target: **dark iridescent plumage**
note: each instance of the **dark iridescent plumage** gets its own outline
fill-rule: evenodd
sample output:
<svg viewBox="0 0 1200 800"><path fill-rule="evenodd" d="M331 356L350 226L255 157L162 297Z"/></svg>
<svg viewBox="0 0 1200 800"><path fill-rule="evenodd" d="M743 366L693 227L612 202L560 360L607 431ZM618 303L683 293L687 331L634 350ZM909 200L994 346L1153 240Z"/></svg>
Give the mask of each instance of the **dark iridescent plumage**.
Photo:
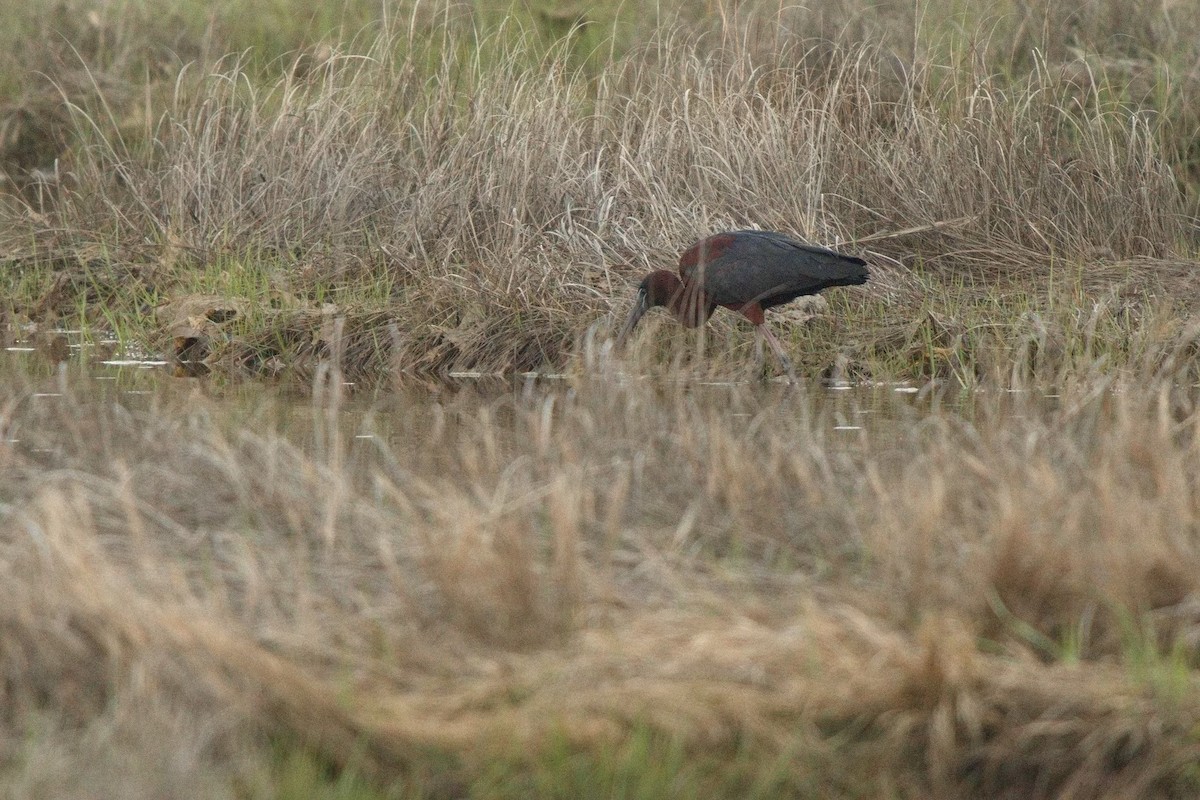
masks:
<svg viewBox="0 0 1200 800"><path fill-rule="evenodd" d="M864 260L800 242L784 234L774 232L745 230L711 236L694 245L681 256L680 275L686 283L698 280L700 287L715 305L731 306L757 302L764 310L790 301L802 295L815 294L829 287L862 284L867 280L868 271Z"/></svg>
<svg viewBox="0 0 1200 800"><path fill-rule="evenodd" d="M719 305L745 315L769 343L787 372L792 375L791 365L778 342L764 324L764 311L804 295L816 294L829 287L865 284L869 274L865 260L801 242L780 232L742 230L715 234L693 244L680 256L679 277L664 270L653 271L642 282L635 305L621 334L622 339L631 332L645 311L659 305L668 307L680 322L689 326L701 326Z"/></svg>

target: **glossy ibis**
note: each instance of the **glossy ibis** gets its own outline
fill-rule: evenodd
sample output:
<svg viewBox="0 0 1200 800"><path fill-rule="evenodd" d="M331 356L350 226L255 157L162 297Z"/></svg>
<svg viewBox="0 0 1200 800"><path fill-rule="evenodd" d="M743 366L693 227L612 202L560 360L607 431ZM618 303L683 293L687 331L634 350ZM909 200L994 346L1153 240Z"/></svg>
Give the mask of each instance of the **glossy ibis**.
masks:
<svg viewBox="0 0 1200 800"><path fill-rule="evenodd" d="M869 274L865 260L801 242L785 234L768 231L742 230L715 234L698 241L681 254L678 275L665 270L656 270L647 275L640 284L634 306L618 339L621 344L650 307L665 306L686 327L702 326L718 306L739 312L754 324L756 332L756 351L761 359L761 339L766 339L788 376L796 380L791 363L779 342L765 324L764 311L806 295L814 295L829 287L864 284Z"/></svg>

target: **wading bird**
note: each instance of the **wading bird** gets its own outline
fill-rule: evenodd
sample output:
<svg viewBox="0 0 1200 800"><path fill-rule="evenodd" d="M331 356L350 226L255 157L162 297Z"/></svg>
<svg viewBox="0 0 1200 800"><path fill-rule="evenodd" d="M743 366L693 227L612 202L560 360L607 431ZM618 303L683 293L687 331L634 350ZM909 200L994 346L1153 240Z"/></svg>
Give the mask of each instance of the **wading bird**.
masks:
<svg viewBox="0 0 1200 800"><path fill-rule="evenodd" d="M764 311L806 295L814 295L830 287L864 284L869 274L865 260L801 242L785 234L769 231L742 230L711 235L695 243L682 253L679 262L679 276L665 270L656 270L647 275L640 284L634 306L617 341L622 344L646 312L656 306L664 306L686 327L702 326L718 306L739 312L756 327L756 353L761 364L763 338L767 341L790 379L796 380L791 363L779 342L765 324Z"/></svg>

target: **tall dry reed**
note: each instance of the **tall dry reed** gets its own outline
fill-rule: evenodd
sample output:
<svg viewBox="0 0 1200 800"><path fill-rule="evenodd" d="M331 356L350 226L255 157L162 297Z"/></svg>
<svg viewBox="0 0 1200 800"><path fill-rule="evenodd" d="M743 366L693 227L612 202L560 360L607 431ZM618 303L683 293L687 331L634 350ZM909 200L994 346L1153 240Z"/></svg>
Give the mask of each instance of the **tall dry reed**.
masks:
<svg viewBox="0 0 1200 800"><path fill-rule="evenodd" d="M933 45L906 53L878 42L813 40L791 26L770 28L736 14L716 33L685 27L660 30L646 43L598 66L581 67L568 39L542 51L534 32L503 28L464 47L456 27L431 38L396 23L362 51L334 45L283 68L273 81L236 56L183 69L169 105L156 109L144 136L125 136L111 110L94 102L75 105L75 125L84 134L71 165L69 186L48 215L22 219L9 246L23 251L38 241L43 258L71 252L103 287L141 288L132 300L110 290L103 300L123 310L220 284L286 307L333 298L364 340L362 372L560 369L589 325L608 326L641 271L674 263L675 254L697 237L717 229L750 226L781 229L866 256L875 266L873 285L834 307L864 334L847 355L877 372L897 372L895 337L929 298L950 295L954 323L969 325L969 304L984 302L1025 336L1038 328L1013 294L1045 300L1074 290L1074 303L1116 297L1125 308L1177 311L1191 306L1188 254L1195 238L1176 151L1156 107L1127 102L1101 66L1035 57L1023 73L991 70L969 60L937 61ZM290 324L303 329L299 339L321 339L304 310L269 322L251 338L261 362L296 350L272 344Z"/></svg>

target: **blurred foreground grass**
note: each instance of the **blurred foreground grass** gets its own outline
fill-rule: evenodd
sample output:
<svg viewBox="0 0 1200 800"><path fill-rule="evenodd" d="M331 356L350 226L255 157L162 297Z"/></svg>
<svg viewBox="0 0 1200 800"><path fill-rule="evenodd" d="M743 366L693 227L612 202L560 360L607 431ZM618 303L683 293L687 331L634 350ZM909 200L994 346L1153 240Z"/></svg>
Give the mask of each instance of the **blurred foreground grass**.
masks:
<svg viewBox="0 0 1200 800"><path fill-rule="evenodd" d="M237 402L180 385L152 396L127 395L68 371L42 378L11 371L0 385L0 687L5 796L240 797L997 797L1184 797L1196 792L1200 550L1196 483L1200 476L1195 395L1164 381L1134 385L1102 378L1066 384L1054 399L1029 391L917 397L621 380L617 375L496 393L387 394L347 409L333 393L299 405L253 396Z"/></svg>

